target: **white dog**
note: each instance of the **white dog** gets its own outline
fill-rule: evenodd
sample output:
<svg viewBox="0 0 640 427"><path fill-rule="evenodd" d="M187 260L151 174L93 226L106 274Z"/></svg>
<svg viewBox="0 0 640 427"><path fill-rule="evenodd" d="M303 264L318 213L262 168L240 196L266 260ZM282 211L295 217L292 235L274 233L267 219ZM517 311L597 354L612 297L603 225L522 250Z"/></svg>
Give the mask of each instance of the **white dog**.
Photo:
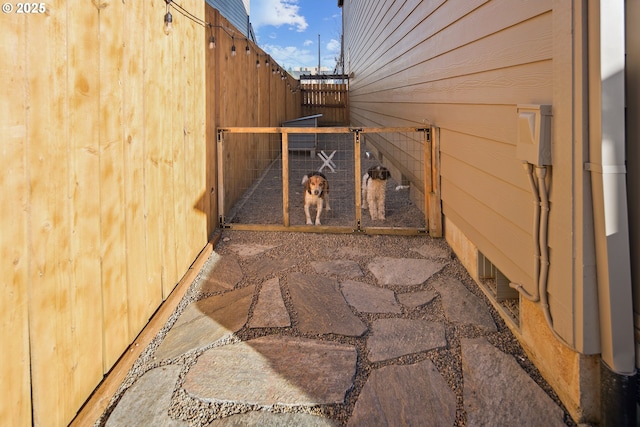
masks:
<svg viewBox="0 0 640 427"><path fill-rule="evenodd" d="M316 205L316 212L315 225L321 225L320 218L323 208L327 211L331 209L329 205L328 195L329 191L329 183L325 176L319 172L313 172L304 176L301 183L305 186L304 199L304 210L306 218L306 224L313 225L310 213L310 205Z"/></svg>
<svg viewBox="0 0 640 427"><path fill-rule="evenodd" d="M385 220L386 181L390 176L389 170L383 166L371 167L363 176L362 181L362 209L368 209L372 220Z"/></svg>

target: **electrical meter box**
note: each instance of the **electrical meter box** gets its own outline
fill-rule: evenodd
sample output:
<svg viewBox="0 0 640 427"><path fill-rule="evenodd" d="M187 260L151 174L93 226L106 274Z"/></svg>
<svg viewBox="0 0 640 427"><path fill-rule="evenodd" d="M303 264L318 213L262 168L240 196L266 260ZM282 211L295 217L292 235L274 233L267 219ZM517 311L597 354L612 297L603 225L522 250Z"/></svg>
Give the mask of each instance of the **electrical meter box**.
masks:
<svg viewBox="0 0 640 427"><path fill-rule="evenodd" d="M517 107L517 143L516 152L517 158L531 164L540 166L551 165L551 105L527 104L519 104Z"/></svg>

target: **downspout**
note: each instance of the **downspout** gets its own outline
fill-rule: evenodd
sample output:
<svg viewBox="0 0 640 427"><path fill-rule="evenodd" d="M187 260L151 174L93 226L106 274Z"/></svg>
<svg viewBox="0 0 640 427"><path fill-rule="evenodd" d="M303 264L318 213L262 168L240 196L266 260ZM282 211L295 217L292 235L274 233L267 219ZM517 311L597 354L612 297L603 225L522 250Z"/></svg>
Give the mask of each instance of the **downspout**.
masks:
<svg viewBox="0 0 640 427"><path fill-rule="evenodd" d="M591 172L598 292L601 357L601 422L603 426L617 426L636 425L636 409L635 400L636 378L629 235L627 211L625 140L625 86L624 77L625 55L625 21L624 0L599 1L595 8L590 8L589 24L600 27L590 29L589 34L599 39L590 41L591 51L596 53L589 61L592 73L590 92L590 139L589 150L590 162L584 166Z"/></svg>

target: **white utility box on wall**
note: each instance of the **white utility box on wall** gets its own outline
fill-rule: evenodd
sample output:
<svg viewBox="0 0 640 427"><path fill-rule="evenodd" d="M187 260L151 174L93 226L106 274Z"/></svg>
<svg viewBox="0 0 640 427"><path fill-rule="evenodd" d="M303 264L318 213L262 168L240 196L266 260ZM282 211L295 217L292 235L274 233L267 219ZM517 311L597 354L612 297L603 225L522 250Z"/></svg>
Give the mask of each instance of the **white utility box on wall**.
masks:
<svg viewBox="0 0 640 427"><path fill-rule="evenodd" d="M519 104L517 107L517 145L516 154L518 159L538 166L551 165L551 105L525 104Z"/></svg>

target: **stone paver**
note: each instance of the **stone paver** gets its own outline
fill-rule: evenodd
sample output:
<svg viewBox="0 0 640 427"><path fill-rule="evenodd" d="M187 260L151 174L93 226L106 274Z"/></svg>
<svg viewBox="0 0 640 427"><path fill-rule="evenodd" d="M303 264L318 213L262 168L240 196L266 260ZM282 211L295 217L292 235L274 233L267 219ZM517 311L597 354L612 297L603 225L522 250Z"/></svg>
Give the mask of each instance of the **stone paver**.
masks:
<svg viewBox="0 0 640 427"><path fill-rule="evenodd" d="M203 347L232 334L240 329L247 321L249 308L251 304L255 286L249 286L220 295L216 295L193 303L187 307L167 334L155 354L158 359L174 358L188 351Z"/></svg>
<svg viewBox="0 0 640 427"><path fill-rule="evenodd" d="M456 400L454 394L432 363L427 360L413 365L401 366L386 366L372 372L367 381L360 395L348 424L349 427L390 426L452 426L455 419L456 409Z"/></svg>
<svg viewBox="0 0 640 427"><path fill-rule="evenodd" d="M377 279L380 284L387 285L391 285L408 286L421 284L427 280L434 274L441 270L447 263L437 261L422 259L407 259L405 258L399 259L387 257L378 257L368 264L369 269Z"/></svg>
<svg viewBox="0 0 640 427"><path fill-rule="evenodd" d="M398 301L403 305L407 307L414 308L422 306L430 302L438 296L434 291L430 290L424 290L422 291L412 292L400 294L398 296Z"/></svg>
<svg viewBox="0 0 640 427"><path fill-rule="evenodd" d="M341 283L342 292L347 302L359 312L378 313L401 313L401 308L395 299L395 294L393 291L366 284L361 282L346 280Z"/></svg>
<svg viewBox="0 0 640 427"><path fill-rule="evenodd" d="M246 270L247 275L255 277L259 280L287 269L295 265L297 262L292 259L279 259L263 258L261 259L252 261L251 263L247 265Z"/></svg>
<svg viewBox="0 0 640 427"><path fill-rule="evenodd" d="M461 339L464 386L464 406L467 413L467 424L471 426L479 425L524 426L564 426L563 412L522 369L511 356L505 354L494 347L484 338Z"/></svg>
<svg viewBox="0 0 640 427"><path fill-rule="evenodd" d="M268 336L236 344L227 345L210 349L200 356L196 365L191 368L185 379L184 387L187 392L205 401L234 401L248 404L265 405L283 404L290 405L309 405L339 403L344 401L345 393L352 385L352 380L355 374L357 353L354 346L301 338L281 336Z"/></svg>
<svg viewBox="0 0 640 427"><path fill-rule="evenodd" d="M336 280L318 275L307 275L299 273L294 273L288 276L287 282L292 301L298 314L298 328L303 332L317 334L336 334L350 336L360 336L366 332L367 326L351 311L339 289L339 285Z"/></svg>
<svg viewBox="0 0 640 427"><path fill-rule="evenodd" d="M429 242L429 243L413 249L416 253L417 252L422 255L426 258L437 259L441 259L445 260L451 258L451 252L450 248L437 244L433 242Z"/></svg>
<svg viewBox="0 0 640 427"><path fill-rule="evenodd" d="M247 244L238 244L232 243L229 248L239 256L244 258L258 255L276 247L276 245Z"/></svg>
<svg viewBox="0 0 640 427"><path fill-rule="evenodd" d="M335 275L338 276L346 276L351 278L360 277L364 275L358 264L354 261L346 260L332 260L328 261L315 261L311 263L316 273L331 276Z"/></svg>
<svg viewBox="0 0 640 427"><path fill-rule="evenodd" d="M200 289L202 292L211 293L229 290L234 288L243 278L243 274L240 266L235 256L226 256L222 257L214 253L212 257L204 268L204 279L201 284Z"/></svg>
<svg viewBox="0 0 640 427"><path fill-rule="evenodd" d="M328 419L309 414L301 413L275 413L264 411L257 411L242 414L234 415L230 417L213 421L206 427L245 427L249 426L272 427L333 427L339 425Z"/></svg>
<svg viewBox="0 0 640 427"><path fill-rule="evenodd" d="M174 388L181 370L181 366L164 366L147 371L132 387L128 389L106 422L106 427L156 426L179 427L189 426L188 422L173 419L167 414Z"/></svg>
<svg viewBox="0 0 640 427"><path fill-rule="evenodd" d="M373 362L377 362L399 357L405 355L429 350L446 346L446 340L444 326L442 323L419 320L388 318L390 319L378 319L373 322L372 331L367 343L369 347L369 360Z"/></svg>
<svg viewBox="0 0 640 427"><path fill-rule="evenodd" d="M256 328L281 327L287 327L291 325L291 321L282 297L278 278L274 278L268 280L262 284L261 290L259 294L258 301L254 309L253 317L249 323L249 327Z"/></svg>
<svg viewBox="0 0 640 427"><path fill-rule="evenodd" d="M314 262L303 267L314 274L288 271L299 267L300 251L287 249L287 237L278 240L278 245L235 243L229 238L221 240L228 246L224 256L214 252L194 285L195 293L188 293L186 298L203 298L187 305L165 335L159 335L150 350L134 365L132 384L105 414L106 426L270 426L414 426L489 425L563 425L564 412L531 378L510 355L499 350L487 340L498 330L488 305L451 274L431 277L455 261L444 243L422 238L402 247L408 258L370 257L354 240L338 248L333 237L314 252ZM377 254L387 254L385 246L398 241L375 236L381 249ZM459 338L460 346L448 343L444 324ZM367 259L370 273L365 275L357 263L347 258ZM503 351L509 351L508 330L500 330ZM477 328L460 328L470 324Z"/></svg>
<svg viewBox="0 0 640 427"><path fill-rule="evenodd" d="M473 294L458 280L450 277L445 277L433 282L434 288L439 292L442 298L443 309L448 320L455 323L476 325L488 331L496 331L497 328L492 318L485 302Z"/></svg>

